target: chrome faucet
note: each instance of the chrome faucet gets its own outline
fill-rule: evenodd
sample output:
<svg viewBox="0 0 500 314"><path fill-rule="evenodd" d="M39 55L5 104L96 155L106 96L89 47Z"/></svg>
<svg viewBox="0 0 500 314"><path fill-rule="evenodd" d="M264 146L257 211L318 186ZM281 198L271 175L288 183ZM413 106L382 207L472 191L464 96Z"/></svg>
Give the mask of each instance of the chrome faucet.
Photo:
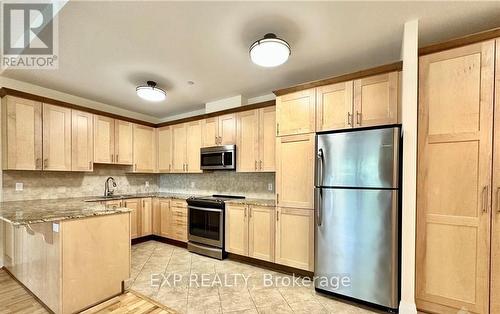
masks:
<svg viewBox="0 0 500 314"><path fill-rule="evenodd" d="M111 196L114 194L114 190L117 186L115 179L113 177L109 177L106 179L105 186L104 196ZM112 188L111 190L109 184L110 180L112 184Z"/></svg>

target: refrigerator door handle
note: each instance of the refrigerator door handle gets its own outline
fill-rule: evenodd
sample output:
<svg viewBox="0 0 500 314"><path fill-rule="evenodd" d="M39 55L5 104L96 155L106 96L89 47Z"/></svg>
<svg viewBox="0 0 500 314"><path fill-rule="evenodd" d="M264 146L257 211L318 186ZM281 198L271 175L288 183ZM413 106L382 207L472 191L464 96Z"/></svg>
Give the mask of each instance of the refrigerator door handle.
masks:
<svg viewBox="0 0 500 314"><path fill-rule="evenodd" d="M322 188L316 188L315 191L315 199L314 197L315 202L316 218L316 223L318 227L322 226Z"/></svg>
<svg viewBox="0 0 500 314"><path fill-rule="evenodd" d="M317 155L317 165L316 184L318 186L322 186L323 184L323 171L324 157L324 153L322 148L319 148Z"/></svg>

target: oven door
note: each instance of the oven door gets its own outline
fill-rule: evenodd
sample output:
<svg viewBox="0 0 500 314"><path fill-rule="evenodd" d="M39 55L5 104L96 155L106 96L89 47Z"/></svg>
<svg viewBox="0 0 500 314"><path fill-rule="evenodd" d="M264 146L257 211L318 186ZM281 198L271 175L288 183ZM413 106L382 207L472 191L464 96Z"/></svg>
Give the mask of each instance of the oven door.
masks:
<svg viewBox="0 0 500 314"><path fill-rule="evenodd" d="M214 246L219 248L223 248L223 231L224 227L223 220L223 210L215 208L207 208L188 205L188 240L194 242Z"/></svg>

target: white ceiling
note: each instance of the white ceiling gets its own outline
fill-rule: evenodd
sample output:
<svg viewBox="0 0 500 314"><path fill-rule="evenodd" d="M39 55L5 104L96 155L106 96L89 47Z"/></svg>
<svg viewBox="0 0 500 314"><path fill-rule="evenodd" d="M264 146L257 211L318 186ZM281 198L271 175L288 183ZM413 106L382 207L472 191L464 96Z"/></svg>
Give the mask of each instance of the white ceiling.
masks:
<svg viewBox="0 0 500 314"><path fill-rule="evenodd" d="M59 70L9 70L2 72L3 76L53 89L159 118L201 109L206 102L241 94L248 98L266 94L275 89L362 69L399 60L404 21L420 18L420 45L500 26L500 2L134 2L76 2L70 1L59 13ZM261 68L251 63L248 54L249 45L267 32L273 32L288 41L293 49L289 62L280 67L272 69ZM167 102L151 103L140 100L135 93L135 87L147 80L154 80L168 92ZM196 83L192 86L186 83L190 80Z"/></svg>

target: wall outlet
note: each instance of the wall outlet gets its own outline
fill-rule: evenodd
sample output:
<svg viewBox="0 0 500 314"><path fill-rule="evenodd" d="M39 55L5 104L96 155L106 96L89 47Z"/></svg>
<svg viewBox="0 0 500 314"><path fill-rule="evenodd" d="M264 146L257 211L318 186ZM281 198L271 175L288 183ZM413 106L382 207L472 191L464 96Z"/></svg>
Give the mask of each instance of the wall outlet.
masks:
<svg viewBox="0 0 500 314"><path fill-rule="evenodd" d="M190 185L192 189L193 188L195 187L195 182L193 181L192 180Z"/></svg>
<svg viewBox="0 0 500 314"><path fill-rule="evenodd" d="M269 190L267 191L273 191L273 183L268 183L267 189Z"/></svg>
<svg viewBox="0 0 500 314"><path fill-rule="evenodd" d="M15 187L15 191L23 191L23 183L16 183Z"/></svg>
<svg viewBox="0 0 500 314"><path fill-rule="evenodd" d="M149 186L149 181L145 181L145 187L148 188Z"/></svg>

